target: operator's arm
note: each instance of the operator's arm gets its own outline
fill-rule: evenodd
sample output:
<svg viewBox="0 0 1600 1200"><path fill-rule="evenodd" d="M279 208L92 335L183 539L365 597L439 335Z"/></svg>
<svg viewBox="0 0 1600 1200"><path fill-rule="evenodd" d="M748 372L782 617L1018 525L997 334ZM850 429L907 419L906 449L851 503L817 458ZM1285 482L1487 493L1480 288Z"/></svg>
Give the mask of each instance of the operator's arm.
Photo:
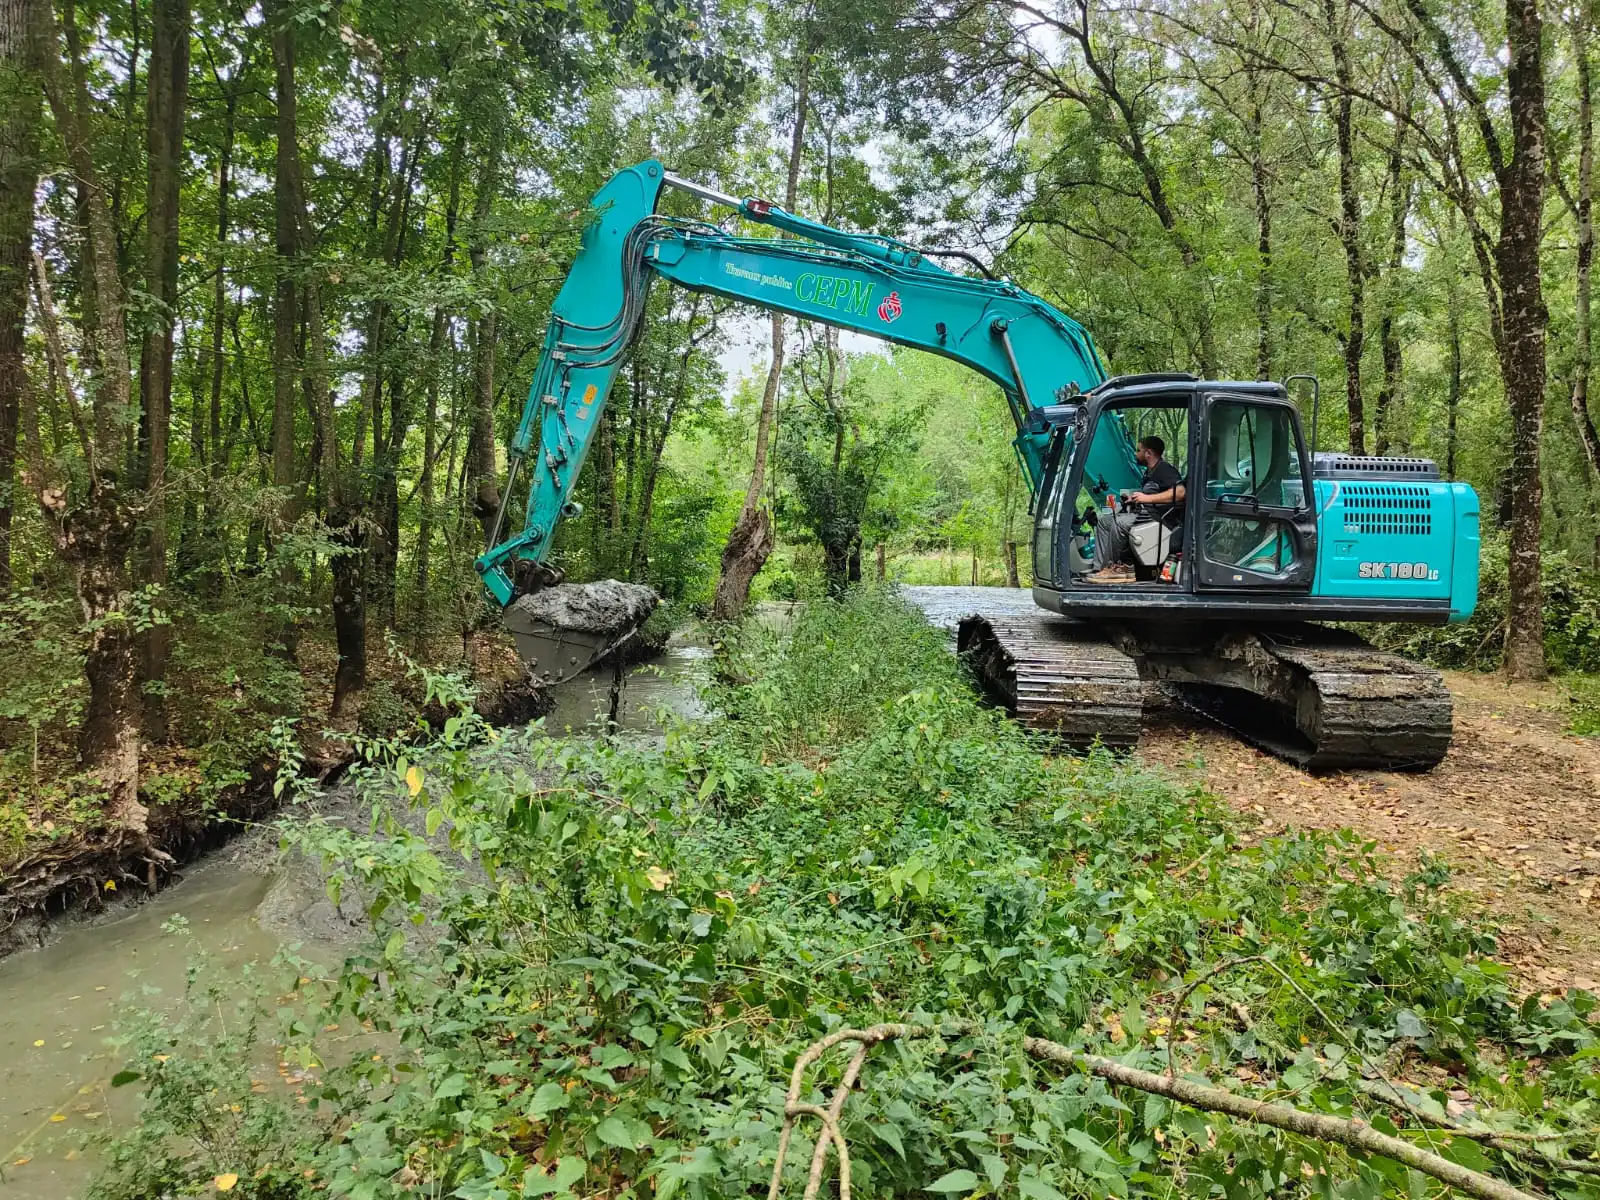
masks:
<svg viewBox="0 0 1600 1200"><path fill-rule="evenodd" d="M1155 493L1138 493L1128 497L1128 503L1152 504L1156 505L1182 503L1186 495L1186 487L1181 483L1171 488Z"/></svg>

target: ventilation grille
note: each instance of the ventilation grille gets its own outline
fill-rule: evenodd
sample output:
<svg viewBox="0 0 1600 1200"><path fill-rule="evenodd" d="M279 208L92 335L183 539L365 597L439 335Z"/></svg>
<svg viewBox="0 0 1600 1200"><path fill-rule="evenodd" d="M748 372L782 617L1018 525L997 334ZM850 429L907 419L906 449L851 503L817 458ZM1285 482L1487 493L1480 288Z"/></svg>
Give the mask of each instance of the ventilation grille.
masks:
<svg viewBox="0 0 1600 1200"><path fill-rule="evenodd" d="M1339 486L1344 508L1344 525L1346 530L1367 534L1426 535L1431 534L1432 488L1420 485L1345 482Z"/></svg>

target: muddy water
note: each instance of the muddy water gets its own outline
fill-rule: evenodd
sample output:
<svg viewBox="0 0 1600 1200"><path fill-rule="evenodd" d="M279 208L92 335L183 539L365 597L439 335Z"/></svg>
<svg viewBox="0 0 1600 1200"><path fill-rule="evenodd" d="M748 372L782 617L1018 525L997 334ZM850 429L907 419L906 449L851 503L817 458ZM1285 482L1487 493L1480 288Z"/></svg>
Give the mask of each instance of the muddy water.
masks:
<svg viewBox="0 0 1600 1200"><path fill-rule="evenodd" d="M196 942L225 965L269 960L281 946L292 943L309 957L339 958L342 940L360 935L353 925L317 919L317 904L285 905L283 893L307 891L299 881L245 869L239 852L226 847L186 871L183 880L147 903L116 910L105 920L66 926L49 946L0 960L0 1167L0 1200L82 1200L94 1156L84 1145L92 1133L131 1119L136 1109L136 1088L110 1090L109 1079L123 1065L106 1045L120 1008L160 1007L177 1003ZM620 731L648 736L660 730L659 709L692 718L703 713L694 685L707 675L709 650L679 636L659 659L630 669L624 676L618 715ZM603 728L611 708L611 676L582 677L557 689L557 707L544 721L550 733L587 733ZM187 919L189 934L163 933L162 925L177 914Z"/></svg>
<svg viewBox="0 0 1600 1200"><path fill-rule="evenodd" d="M195 941L224 964L269 959L280 945L253 918L272 881L262 875L239 875L220 862L198 864L181 882L149 902L117 911L108 920L69 928L47 948L15 955L0 965L0 1196L10 1200L67 1200L81 1195L89 1170L83 1142L94 1131L131 1114L135 1098L130 1090L110 1090L109 1079L121 1066L106 1044L119 1007L160 1007L180 996ZM162 924L178 913L188 918L191 934L163 933Z"/></svg>

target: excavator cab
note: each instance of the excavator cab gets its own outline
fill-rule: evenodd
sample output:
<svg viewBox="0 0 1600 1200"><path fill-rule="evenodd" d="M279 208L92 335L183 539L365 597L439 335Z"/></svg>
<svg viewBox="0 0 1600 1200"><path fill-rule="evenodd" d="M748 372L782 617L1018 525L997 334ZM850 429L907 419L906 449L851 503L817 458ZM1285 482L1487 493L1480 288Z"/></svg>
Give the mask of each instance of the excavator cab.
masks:
<svg viewBox="0 0 1600 1200"><path fill-rule="evenodd" d="M1311 466L1296 407L1279 384L1205 383L1185 374L1118 377L1087 394L1073 416L1053 429L1034 543L1035 577L1059 602L1060 610L1116 608L1160 597L1164 606L1201 608L1207 592L1265 591L1286 596L1310 591L1317 558L1316 518L1312 507ZM1182 477L1182 502L1141 508L1125 534L1132 577L1110 583L1090 581L1095 525L1112 512L1111 498L1125 499L1139 491L1143 472L1134 455L1139 440L1157 434L1166 447L1164 457Z"/></svg>

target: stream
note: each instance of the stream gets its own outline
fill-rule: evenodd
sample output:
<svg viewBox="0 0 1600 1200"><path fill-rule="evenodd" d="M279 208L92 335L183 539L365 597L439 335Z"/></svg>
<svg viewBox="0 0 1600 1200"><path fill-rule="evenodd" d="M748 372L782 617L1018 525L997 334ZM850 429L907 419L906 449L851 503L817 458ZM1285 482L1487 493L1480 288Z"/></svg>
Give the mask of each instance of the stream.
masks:
<svg viewBox="0 0 1600 1200"><path fill-rule="evenodd" d="M326 919L326 905L294 902L304 889L244 861L249 855L224 846L184 869L182 880L145 903L114 907L102 918L63 922L49 945L0 960L0 1196L4 1200L81 1200L93 1168L93 1152L85 1143L95 1133L133 1119L137 1108L137 1088L111 1090L108 1080L123 1066L107 1045L120 1009L171 1006L181 997L188 963L197 944L223 965L270 961L280 947L293 944L307 957L336 960L360 929ZM706 678L710 650L677 634L661 656L625 671L617 724L622 733L657 734L659 709L690 718L704 714L695 686ZM604 727L611 703L612 673L604 669L557 687L555 710L543 719L552 734L590 735ZM162 932L163 924L179 914L187 919L192 939Z"/></svg>

